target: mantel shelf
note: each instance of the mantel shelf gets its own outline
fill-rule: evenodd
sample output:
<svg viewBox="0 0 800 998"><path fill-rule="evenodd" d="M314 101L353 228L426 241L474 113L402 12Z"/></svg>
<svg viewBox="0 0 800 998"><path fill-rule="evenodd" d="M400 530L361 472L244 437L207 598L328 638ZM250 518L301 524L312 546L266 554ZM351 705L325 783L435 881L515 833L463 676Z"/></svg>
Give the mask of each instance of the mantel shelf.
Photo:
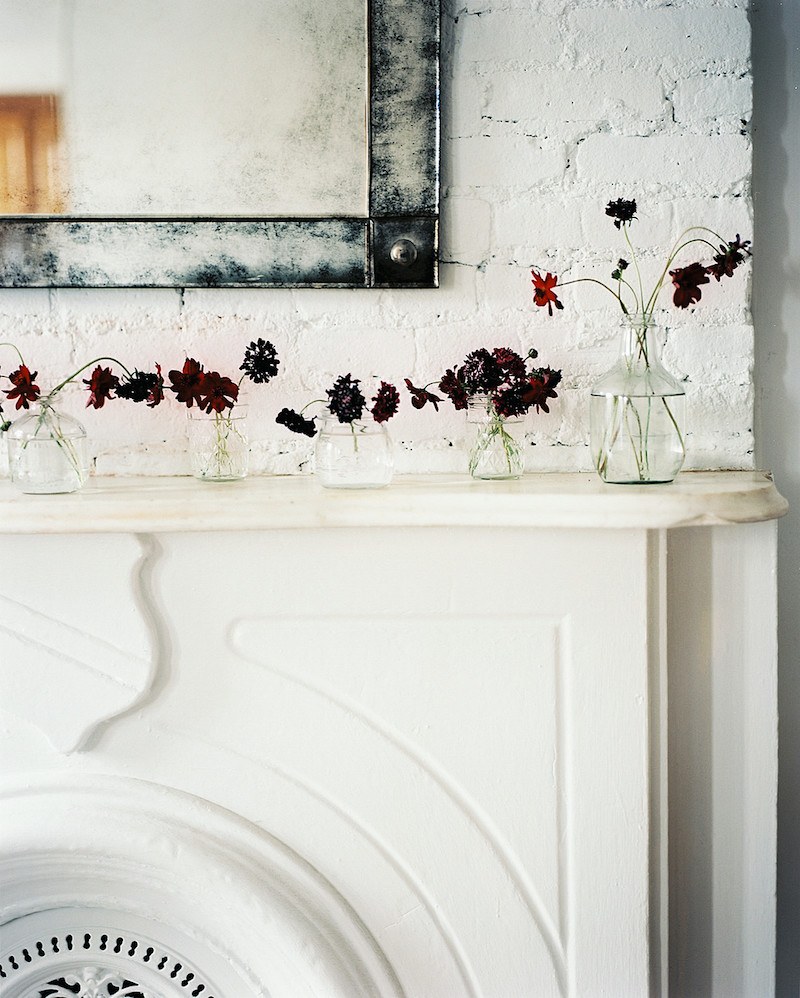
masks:
<svg viewBox="0 0 800 998"><path fill-rule="evenodd" d="M345 527L513 527L662 529L696 525L733 524L773 519L782 516L789 507L766 472L692 472L683 474L671 485L641 486L607 486L593 474L533 474L511 482L478 482L457 475L400 476L384 490L324 490L310 477L261 477L228 484L203 483L190 478L94 478L79 494L32 497L18 493L8 481L0 482L0 532L21 534L94 533L139 533Z"/></svg>

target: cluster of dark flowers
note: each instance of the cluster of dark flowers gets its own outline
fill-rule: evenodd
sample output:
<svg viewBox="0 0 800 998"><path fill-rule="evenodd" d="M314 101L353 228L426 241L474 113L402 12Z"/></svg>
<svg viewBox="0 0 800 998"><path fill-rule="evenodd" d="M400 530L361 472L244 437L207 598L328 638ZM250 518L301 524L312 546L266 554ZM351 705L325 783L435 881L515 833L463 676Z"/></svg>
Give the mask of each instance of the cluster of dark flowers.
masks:
<svg viewBox="0 0 800 998"><path fill-rule="evenodd" d="M579 278L559 283L556 275L539 268L532 269L533 299L535 305L548 308L548 314L553 315L553 307L562 310L563 306L554 288L584 281L592 281L600 284L616 297L625 314L634 313L651 314L668 273L673 285L673 305L684 309L699 302L702 294L701 286L709 283L711 276L718 282L733 275L735 270L751 255L751 240L741 240L739 233L733 240L726 240L707 227L697 226L684 231L668 254L668 259L653 291L647 299L628 282L624 274L629 265L628 260L620 259L611 274L612 280L617 282L617 291L595 278ZM615 227L622 230L635 262L635 253L631 244L627 229L636 217L637 205L635 200L617 199L608 203L604 213L614 220ZM691 244L701 244L712 251L712 263L693 262L684 267L670 268L679 253Z"/></svg>
<svg viewBox="0 0 800 998"><path fill-rule="evenodd" d="M327 409L340 423L351 424L363 418L364 412L368 411L374 421L378 423L385 422L397 413L400 402L400 396L395 386L382 380L376 393L371 400L373 404L370 408L360 387L361 381L348 374L337 377L330 388L326 389L327 399L310 401L300 412L284 407L275 419L277 423L284 426L292 432L312 437L316 434L316 415L308 419L302 415L310 405L323 404Z"/></svg>
<svg viewBox="0 0 800 998"><path fill-rule="evenodd" d="M480 348L468 354L461 365L447 370L438 383L438 390L450 400L455 409L467 409L470 397L486 396L497 414L502 417L522 416L532 408L549 413L548 400L557 397L556 389L562 378L562 371L534 365L539 353L532 348L525 358L508 347L497 347L491 350ZM406 378L406 385L412 396L412 406L422 409L429 401L438 412L438 403L444 400L425 388L417 388Z"/></svg>
<svg viewBox="0 0 800 998"><path fill-rule="evenodd" d="M193 358L186 357L181 370L171 370L169 374L170 384L168 388L176 395L176 400L191 409L196 404L201 411L220 414L233 407L239 398L241 384L245 377L257 384L267 383L278 373L279 361L276 349L272 343L260 338L248 344L239 370L243 372L238 381L214 371L206 371L201 363Z"/></svg>
<svg viewBox="0 0 800 998"><path fill-rule="evenodd" d="M36 402L50 403L57 394L86 370L93 367L91 375L82 382L89 394L86 406L101 410L106 402L117 398L145 404L151 408L160 404L165 397L165 384L160 365L155 363L153 371L128 370L120 361L109 357L97 358L84 365L43 396L36 379L39 373L30 370L13 344L2 344L16 350L20 365L8 375L0 375L7 378L12 387L4 392L7 399L14 402L15 410L26 409ZM220 412L232 407L238 398L240 385L245 376L255 383L266 383L277 373L279 362L275 346L260 338L247 346L240 370L244 372L238 383L213 371L207 373L195 359L187 358L181 371L169 371L170 384L166 387L176 394L177 400L191 408L195 403L205 412ZM103 362L116 365L124 374L116 375L110 366L103 366Z"/></svg>

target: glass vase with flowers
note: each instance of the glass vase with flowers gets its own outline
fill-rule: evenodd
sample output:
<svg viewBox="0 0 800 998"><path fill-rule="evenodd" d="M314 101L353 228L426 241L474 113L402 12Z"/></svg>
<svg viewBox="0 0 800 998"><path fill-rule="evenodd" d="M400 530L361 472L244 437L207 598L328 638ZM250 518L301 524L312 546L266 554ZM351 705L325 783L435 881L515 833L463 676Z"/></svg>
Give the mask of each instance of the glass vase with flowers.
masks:
<svg viewBox="0 0 800 998"><path fill-rule="evenodd" d="M701 301L701 288L713 278L718 282L730 277L751 253L749 240L726 240L709 228L698 226L684 230L673 245L651 293L646 294L638 259L628 231L638 209L635 200L618 199L607 204L606 213L622 233L626 243L626 257L619 259L611 274L613 286L595 278L578 278L559 282L556 274L533 268L534 304L549 311L564 309L555 289L587 281L601 285L617 300L623 316L621 349L616 363L592 388L590 406L590 442L593 465L604 482L622 484L671 482L685 461L684 389L681 383L663 367L660 357L661 331L656 319L656 305L669 275L673 286L673 305L684 310ZM713 260L710 264L694 262L682 267L672 267L677 257L690 246L705 246Z"/></svg>
<svg viewBox="0 0 800 998"><path fill-rule="evenodd" d="M379 488L389 485L392 479L394 466L392 442L385 424L398 412L400 397L394 385L381 380L370 407L361 389L361 382L349 373L336 378L330 388L325 391L327 399L311 401L299 411L283 408L276 418L276 422L293 432L316 438L315 453L315 474L322 487L333 489L356 489ZM307 418L302 414L313 405L323 405L322 415Z"/></svg>
<svg viewBox="0 0 800 998"><path fill-rule="evenodd" d="M18 364L9 374L0 374L12 386L2 392L20 414L13 422L5 420L0 406L0 420L6 435L11 480L22 492L32 494L70 493L80 489L88 478L90 461L85 428L78 420L61 411L56 404L62 391L88 369L93 368L91 375L82 382L89 394L86 406L101 410L107 401L120 398L156 407L163 399L163 380L158 363L153 371L130 370L114 357L99 357L83 365L44 394L37 383L38 371L31 371L15 344L0 344L15 351ZM123 372L120 377L102 362L114 364Z"/></svg>
<svg viewBox="0 0 800 998"><path fill-rule="evenodd" d="M561 371L535 365L539 353L532 348L525 357L506 347L497 347L491 350L481 348L468 354L460 365L446 371L438 383L438 389L449 398L455 409L466 411L468 434L467 445L469 474L476 479L518 479L524 472L525 417L530 410L549 413L548 400L557 397L556 389L562 378ZM425 388L417 388L406 378L406 385L412 395L412 405L420 409L430 402L437 410L442 398Z"/></svg>
<svg viewBox="0 0 800 998"><path fill-rule="evenodd" d="M218 482L236 481L246 477L249 469L249 441L247 429L247 407L241 387L245 377L254 384L268 383L277 373L280 364L274 344L260 338L247 345L240 369L243 373L236 381L215 371L208 371L194 358L186 358L182 369L169 371L169 388L187 409L189 454L193 475L200 480Z"/></svg>

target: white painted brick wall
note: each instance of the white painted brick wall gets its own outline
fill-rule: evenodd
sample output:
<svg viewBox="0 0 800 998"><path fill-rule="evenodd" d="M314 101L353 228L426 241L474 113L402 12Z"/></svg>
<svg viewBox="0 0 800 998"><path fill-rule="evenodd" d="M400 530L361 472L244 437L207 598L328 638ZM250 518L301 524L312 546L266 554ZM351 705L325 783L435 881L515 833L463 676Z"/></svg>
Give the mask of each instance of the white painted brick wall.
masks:
<svg viewBox="0 0 800 998"><path fill-rule="evenodd" d="M588 469L587 388L615 359L618 318L611 298L590 284L563 290L564 310L552 318L532 306L529 267L535 264L566 276L606 276L624 249L619 234L603 211L608 199L637 198L640 219L631 229L646 271L655 277L671 239L686 225L706 223L728 238L752 235L749 134L751 88L747 5L739 0L693 0L671 5L661 0L445 0L443 43L442 226L441 289L428 291L118 290L0 291L0 338L17 342L45 385L97 354L112 354L137 366L177 367L187 353L222 371L236 371L245 343L260 334L277 343L283 372L271 385L252 389L253 462L257 470L286 473L309 470L310 441L286 434L272 421L280 406L301 406L341 373L426 384L477 346L538 347L543 362L564 368L564 387L549 416L531 416L528 470ZM686 382L691 416L689 468L752 467L753 348L747 272L720 288L711 283L693 313L667 309L666 363ZM185 473L184 412L174 402L151 411L120 402L93 413L76 390L68 404L89 426L100 473ZM446 406L417 412L406 400L391 426L401 471L463 470L463 415Z"/></svg>

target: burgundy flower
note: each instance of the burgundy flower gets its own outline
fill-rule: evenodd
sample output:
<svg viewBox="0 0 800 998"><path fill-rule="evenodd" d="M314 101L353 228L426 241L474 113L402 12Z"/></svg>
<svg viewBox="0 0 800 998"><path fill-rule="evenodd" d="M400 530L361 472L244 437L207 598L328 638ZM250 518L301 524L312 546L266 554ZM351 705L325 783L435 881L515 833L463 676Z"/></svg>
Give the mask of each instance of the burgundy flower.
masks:
<svg viewBox="0 0 800 998"><path fill-rule="evenodd" d="M21 408L29 409L29 403L37 401L41 395L39 387L34 382L38 372L31 373L27 365L21 364L19 368L8 376L14 388L4 393L10 401L16 399L15 407L18 411Z"/></svg>
<svg viewBox="0 0 800 998"><path fill-rule="evenodd" d="M534 288L533 300L536 305L542 307L546 305L548 308L548 314L552 316L552 308L563 309L563 305L553 290L557 283L557 275L553 275L549 271L544 278L535 269L531 271Z"/></svg>
<svg viewBox="0 0 800 998"><path fill-rule="evenodd" d="M307 419L295 411L287 408L283 408L276 418L276 423L286 426L291 432L303 434L309 437L314 437L316 433L316 427L314 419Z"/></svg>
<svg viewBox="0 0 800 998"><path fill-rule="evenodd" d="M353 379L349 373L338 377L331 388L326 390L328 397L328 408L340 423L351 423L356 420L360 419L366 406L366 400L359 387L360 379Z"/></svg>
<svg viewBox="0 0 800 998"><path fill-rule="evenodd" d="M543 411L549 414L548 399L558 397L555 389L561 381L562 375L561 370L555 371L548 367L533 371L528 377L526 386L522 393L522 397L528 407L536 407L537 411Z"/></svg>
<svg viewBox="0 0 800 998"><path fill-rule="evenodd" d="M503 347L499 347L492 350L492 356L501 371L511 379L518 379L525 377L525 361L519 354L509 348Z"/></svg>
<svg viewBox="0 0 800 998"><path fill-rule="evenodd" d="M144 372L136 370L129 376L121 381L117 388L117 397L129 400L137 403L146 402L148 407L155 407L164 399L163 386L164 384L160 365L156 364L156 372Z"/></svg>
<svg viewBox="0 0 800 998"><path fill-rule="evenodd" d="M83 380L90 394L86 406L91 406L96 409L102 408L106 400L111 400L114 396L110 393L119 387L119 378L113 374L110 368L104 368L99 365L96 366L88 380Z"/></svg>
<svg viewBox="0 0 800 998"><path fill-rule="evenodd" d="M605 210L606 214L614 219L614 224L619 230L623 224L629 224L636 215L637 205L635 200L630 200L619 199L609 202Z"/></svg>
<svg viewBox="0 0 800 998"><path fill-rule="evenodd" d="M731 277L736 268L744 262L746 256L751 256L750 245L750 240L741 241L738 232L735 240L720 246L720 252L714 256L714 263L707 268L707 273L713 275L718 283L723 276Z"/></svg>
<svg viewBox="0 0 800 998"><path fill-rule="evenodd" d="M375 403L371 410L374 420L379 423L386 421L395 415L398 410L400 402L400 396L396 388L391 384L381 381L380 388L372 400Z"/></svg>
<svg viewBox="0 0 800 998"><path fill-rule="evenodd" d="M405 378L405 384L412 397L411 403L414 408L421 409L429 402L433 405L434 409L438 412L438 403L442 401L441 397L435 395L424 388L417 388L412 384L408 378Z"/></svg>
<svg viewBox="0 0 800 998"><path fill-rule="evenodd" d="M483 347L468 354L460 371L460 376L468 394L489 393L498 387L504 381L504 373L493 354Z"/></svg>
<svg viewBox="0 0 800 998"><path fill-rule="evenodd" d="M176 395L177 401L186 404L187 408L191 408L195 402L201 407L202 386L204 378L203 366L193 359L187 357L181 371L173 370L168 373L171 383L169 387Z"/></svg>
<svg viewBox="0 0 800 998"><path fill-rule="evenodd" d="M669 273L675 287L673 302L677 307L686 308L692 304L699 301L701 297L700 285L709 283L706 269L702 264L695 262L686 267L670 271Z"/></svg>
<svg viewBox="0 0 800 998"><path fill-rule="evenodd" d="M208 413L214 412L221 413L227 408L232 408L238 397L239 391L238 385L230 379L221 375L217 372L204 372L201 385L199 390L200 398L198 403L203 410Z"/></svg>
<svg viewBox="0 0 800 998"><path fill-rule="evenodd" d="M530 407L530 403L526 401L525 394L528 387L528 381L504 387L493 394L492 399L495 409L501 417L514 417L524 415Z"/></svg>
<svg viewBox="0 0 800 998"><path fill-rule="evenodd" d="M448 396L453 405L456 410L466 409L468 405L468 395L463 383L460 378L460 371L457 369L448 369L439 383L438 387L444 394Z"/></svg>

